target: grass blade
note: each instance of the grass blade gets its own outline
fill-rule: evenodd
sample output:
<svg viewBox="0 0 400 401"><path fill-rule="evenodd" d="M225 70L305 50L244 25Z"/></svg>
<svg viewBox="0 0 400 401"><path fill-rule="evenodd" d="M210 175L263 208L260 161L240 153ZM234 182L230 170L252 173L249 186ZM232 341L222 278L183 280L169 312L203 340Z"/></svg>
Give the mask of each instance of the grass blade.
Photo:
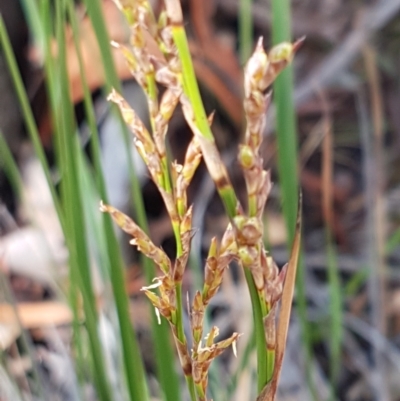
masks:
<svg viewBox="0 0 400 401"><path fill-rule="evenodd" d="M158 325L156 315L152 311L152 334L157 366L157 375L167 401L180 401L180 391L179 382L174 363L174 356L171 345L169 328L166 324ZM107 202L107 196L100 159L100 148L92 101L89 93L89 89L85 79L84 68L78 42L78 29L72 5L72 1L68 1L68 6L81 73L84 92L84 100L87 119L92 134L91 141L91 147L100 195L103 201ZM96 2L91 2L89 11L103 59L106 79L106 86L119 88L120 84L113 65L108 36L101 12L100 3ZM129 140L125 125L121 120L123 134L127 150L133 198L137 215L137 222L148 233L147 221L142 198L140 185L133 169L130 152L131 143ZM115 271L115 267L110 272L119 313L119 320L121 325L131 325L127 307L127 301L123 284L123 276ZM122 266L122 260L111 223L111 219L107 214L103 214L107 243L108 255L110 266ZM150 283L156 275L155 267L149 259L142 257L142 262L147 282ZM138 363L137 346L133 346L136 350L134 355L124 351L125 363L129 364ZM127 327L123 330L127 335L121 334L126 337L131 329ZM127 377L133 377L131 372ZM130 366L130 371L135 367Z"/></svg>
<svg viewBox="0 0 400 401"><path fill-rule="evenodd" d="M253 33L252 8L252 0L240 0L239 5L239 45L240 61L243 66L246 63L250 56L252 51L253 43Z"/></svg>
<svg viewBox="0 0 400 401"><path fill-rule="evenodd" d="M48 52L46 55L53 68L55 81L49 81L49 93L52 104L53 120L55 124L58 147L57 151L62 175L61 191L66 220L65 238L70 254L71 277L78 285L83 298L83 308L85 313L86 323L94 366L94 378L99 398L103 401L113 400L111 389L105 368L105 360L99 335L97 304L92 284L91 269L89 259L86 230L82 202L82 189L79 184L77 164L75 162L75 150L74 143L75 139L72 134L75 130L72 107L69 97L69 86L66 69L65 36L64 28L65 24L63 2L58 2L56 6L56 27L58 51L57 60L50 60L51 56Z"/></svg>
<svg viewBox="0 0 400 401"><path fill-rule="evenodd" d="M278 150L278 167L279 179L282 195L283 210L290 242L293 242L295 232L296 212L299 184L297 151L298 147L295 112L293 97L293 68L290 64L277 78L274 84L274 102L276 106L276 126ZM311 333L307 323L307 308L305 278L303 259L300 253L296 287L297 291L298 311L300 317L305 349L307 378L313 393L310 364L311 358ZM272 0L272 38L274 44L291 40L291 15L290 0Z"/></svg>
<svg viewBox="0 0 400 401"><path fill-rule="evenodd" d="M298 175L298 167L297 150L298 148L295 112L293 98L293 68L290 64L281 73L274 82L274 100L276 107L276 124L278 148L278 166L280 185L282 189L283 209L290 240L291 243L294 238L297 208L298 198L298 188L299 184ZM290 8L290 0L272 0L272 38L274 45L291 39Z"/></svg>
<svg viewBox="0 0 400 401"><path fill-rule="evenodd" d="M301 249L301 227L302 199L300 195L299 200L297 218L293 243L282 293L281 307L277 332L277 343L276 362L274 375L276 376L276 384L278 382L286 346L287 334L289 327L291 311L296 279L297 273L296 275Z"/></svg>
<svg viewBox="0 0 400 401"><path fill-rule="evenodd" d="M14 192L19 200L21 198L23 185L20 173L16 162L4 137L3 133L0 130L0 166L4 171L9 180Z"/></svg>
<svg viewBox="0 0 400 401"><path fill-rule="evenodd" d="M60 220L61 225L63 225L63 218L60 207L58 198L51 178L49 166L41 143L39 134L32 111L30 107L29 101L18 67L4 23L2 16L0 14L0 40L8 67L12 77L12 79L26 125L28 133L32 142L35 152L41 164L48 184L51 192L52 198Z"/></svg>
<svg viewBox="0 0 400 401"><path fill-rule="evenodd" d="M296 280L296 275L301 247L301 216L302 204L301 197L300 195L299 200L296 225L294 232L294 238L292 246L290 259L288 265L283 288L277 332L276 357L273 376L270 382L265 387L257 399L257 401L274 401L281 371L284 354L286 346L287 335L289 327L292 304Z"/></svg>

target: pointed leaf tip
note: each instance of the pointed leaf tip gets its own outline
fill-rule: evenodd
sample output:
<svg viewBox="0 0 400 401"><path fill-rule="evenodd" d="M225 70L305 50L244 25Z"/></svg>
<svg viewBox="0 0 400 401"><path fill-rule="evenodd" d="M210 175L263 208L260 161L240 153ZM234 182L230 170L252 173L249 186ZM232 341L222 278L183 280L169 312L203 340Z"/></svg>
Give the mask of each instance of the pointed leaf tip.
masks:
<svg viewBox="0 0 400 401"><path fill-rule="evenodd" d="M263 49L263 36L260 36L257 42L256 49Z"/></svg>
<svg viewBox="0 0 400 401"><path fill-rule="evenodd" d="M277 331L276 360L273 376L271 380L257 399L257 401L266 401L273 400L275 396L280 375L286 344L287 336L290 320L290 316L295 285L296 273L300 251L301 239L301 222L302 200L302 195L300 191L299 196L297 216L295 236L293 241L290 258L287 267L286 275L283 288L280 313Z"/></svg>
<svg viewBox="0 0 400 401"><path fill-rule="evenodd" d="M293 52L296 53L301 47L305 41L306 40L306 36L305 35L297 39L293 44Z"/></svg>

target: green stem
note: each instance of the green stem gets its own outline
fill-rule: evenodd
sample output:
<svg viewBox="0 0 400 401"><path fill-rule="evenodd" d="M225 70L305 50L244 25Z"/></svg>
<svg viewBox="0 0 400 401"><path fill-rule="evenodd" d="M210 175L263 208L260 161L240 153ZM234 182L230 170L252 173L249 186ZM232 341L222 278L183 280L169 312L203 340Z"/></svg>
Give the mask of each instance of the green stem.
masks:
<svg viewBox="0 0 400 401"><path fill-rule="evenodd" d="M157 365L157 372L166 400L171 401L180 401L180 395L179 380L174 365L174 358L172 348L170 345L170 338L168 325L164 324L158 325L156 316L152 312L152 333ZM102 17L100 4L99 0L85 0L88 10L98 41L101 53L106 79L106 84L108 92L113 87L120 91L120 85L113 62L112 54L110 49L107 31ZM117 113L121 120L122 133L126 148L129 174L131 185L131 191L133 202L135 206L135 217L140 227L147 233L149 232L148 224L144 205L140 183L134 171L130 150L131 146L130 136L122 119L120 113ZM156 274L155 267L151 260L143 256L141 260L147 283L151 283ZM151 95L155 96L156 90L155 86L149 85Z"/></svg>
<svg viewBox="0 0 400 401"><path fill-rule="evenodd" d="M0 40L3 50L9 71L11 75L13 83L27 128L28 133L32 142L34 149L43 169L52 197L53 202L62 226L64 226L64 220L58 197L53 184L50 173L50 169L41 143L39 132L34 119L33 113L30 107L29 101L18 67L4 23L2 16L0 14Z"/></svg>
<svg viewBox="0 0 400 401"><path fill-rule="evenodd" d="M215 145L215 141L211 130L209 126L203 104L201 99L185 32L182 25L177 24L173 26L173 35L175 43L177 47L182 66L184 91L189 99L193 110L195 123L201 134L206 139ZM258 367L258 389L260 393L272 375L269 367L271 360L268 362L267 352L264 329L262 310L257 290L255 286L253 278L249 269L244 268L246 280L249 288L252 304L257 353ZM218 191L223 202L228 215L231 219L236 216L238 203L236 195L231 185L219 186L216 182Z"/></svg>
<svg viewBox="0 0 400 401"><path fill-rule="evenodd" d="M258 293L251 273L248 268L244 267L245 277L249 290L251 299L253 315L254 329L256 342L257 358L257 381L258 394L261 392L267 383L269 378L268 369L268 365L267 350L265 338L263 319Z"/></svg>
<svg viewBox="0 0 400 401"><path fill-rule="evenodd" d="M187 343L184 331L183 320L182 294L182 283L177 283L175 289L176 287L176 308L177 306L176 315L176 320L177 336L179 341L184 344L188 344ZM189 391L191 397L191 401L196 401L197 399L196 395L195 386L192 374L185 374L185 378Z"/></svg>
<svg viewBox="0 0 400 401"><path fill-rule="evenodd" d="M16 195L19 201L21 201L23 190L23 181L16 162L6 141L1 130L0 131L0 168L4 169L5 174L6 174L13 189L13 191Z"/></svg>
<svg viewBox="0 0 400 401"><path fill-rule="evenodd" d="M98 329L98 314L96 308L96 298L93 290L86 230L83 209L82 190L78 178L78 167L75 161L76 143L76 137L70 134L76 130L73 112L69 97L69 86L66 65L66 55L64 2L57 2L56 7L56 35L58 50L57 60L53 60L50 52L46 56L52 63L55 73L55 80L49 83L49 90L54 120L56 124L56 130L57 142L59 146L57 150L59 159L63 165L62 172L62 204L65 211L67 232L65 236L70 254L71 269L75 270L84 302L85 320L87 326L91 347L91 351L94 361L96 385L100 399L104 401L111 401L113 398L110 384L104 364L105 360Z"/></svg>
<svg viewBox="0 0 400 401"><path fill-rule="evenodd" d="M294 234L294 230L296 224L298 197L298 161L297 152L298 144L297 140L296 121L293 97L293 67L289 64L280 74L276 79L274 83L274 101L276 105L276 123L278 150L278 168L280 183L282 189L283 205L283 209L289 236L289 244L293 242ZM272 0L272 36L274 44L291 40L290 5L290 0Z"/></svg>
<svg viewBox="0 0 400 401"><path fill-rule="evenodd" d="M154 112L154 110L159 111L158 102L158 92L155 77L154 71L146 74L146 79L147 85L145 89L148 101L148 106L150 113L150 122L152 130L153 136L155 135L156 123ZM172 193L172 185L169 171L168 166L168 161L165 153L160 155L162 168L162 181L163 181L161 185L164 190L169 193Z"/></svg>
<svg viewBox="0 0 400 401"><path fill-rule="evenodd" d="M180 230L179 223L177 222L172 222L172 224L174 235L175 237L177 250L176 253L177 258L179 258L183 253L182 243L180 234Z"/></svg>
<svg viewBox="0 0 400 401"><path fill-rule="evenodd" d="M215 140L208 121L200 93L193 66L185 31L182 25L173 25L172 28L173 37L178 50L180 60L182 65L183 85L184 91L190 102L193 110L195 123L201 135L215 147ZM217 185L217 189L227 211L229 217L232 218L236 215L236 209L238 202L237 198L232 186L230 184L223 187ZM205 156L205 160L208 166L206 155ZM212 168L212 166L207 167Z"/></svg>
<svg viewBox="0 0 400 401"><path fill-rule="evenodd" d="M178 338L182 343L186 343L186 340L183 325L183 318L182 297L182 284L180 283L176 285L176 304L177 302L176 318L177 332Z"/></svg>
<svg viewBox="0 0 400 401"><path fill-rule="evenodd" d="M267 349L267 356L266 354L267 360L267 382L269 382L273 376L275 364L275 357L276 353L275 350Z"/></svg>
<svg viewBox="0 0 400 401"><path fill-rule="evenodd" d="M156 104L158 110L158 93L155 78L154 72L151 72L146 74L146 80L147 84L146 91L145 89L148 99L148 105L150 112L150 121L153 134L154 134L155 130L155 116L152 114L151 109Z"/></svg>
<svg viewBox="0 0 400 401"><path fill-rule="evenodd" d="M257 201L256 196L252 195L248 197L248 214L251 218L252 217L256 216L257 212Z"/></svg>
<svg viewBox="0 0 400 401"><path fill-rule="evenodd" d="M253 24L251 11L252 9L252 0L240 0L239 5L239 41L240 61L243 66L249 58L251 54L253 43Z"/></svg>
<svg viewBox="0 0 400 401"><path fill-rule="evenodd" d="M196 401L197 399L196 394L194 381L192 376L191 375L189 376L185 376L186 382L189 389L189 390L191 401Z"/></svg>
<svg viewBox="0 0 400 401"><path fill-rule="evenodd" d="M283 202L283 209L287 230L289 235L288 244L292 244L295 234L299 182L298 175L297 139L295 109L293 99L293 68L290 64L276 79L274 85L274 100L276 107L276 125L278 149L278 170ZM312 350L310 329L307 320L307 306L303 258L300 251L296 281L297 309L300 317L306 363L306 373L311 392L315 395L315 390L310 371ZM272 32L273 44L291 40L291 13L290 0L272 0Z"/></svg>
<svg viewBox="0 0 400 401"><path fill-rule="evenodd" d="M195 74L191 56L184 28L181 26L173 26L172 30L175 43L178 49L179 57L182 64L183 78L183 84L184 90L190 101L193 108L196 124L203 136L214 143L214 137L210 128L200 93L197 81Z"/></svg>

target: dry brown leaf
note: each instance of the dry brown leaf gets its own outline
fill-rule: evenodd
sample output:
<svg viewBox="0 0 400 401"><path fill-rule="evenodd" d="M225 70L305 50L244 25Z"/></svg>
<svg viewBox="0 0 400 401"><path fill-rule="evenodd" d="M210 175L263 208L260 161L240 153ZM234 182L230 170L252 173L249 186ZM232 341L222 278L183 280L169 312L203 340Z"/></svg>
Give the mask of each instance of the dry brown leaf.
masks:
<svg viewBox="0 0 400 401"><path fill-rule="evenodd" d="M292 246L291 254L284 283L283 288L277 333L276 358L273 376L271 380L265 387L257 399L257 401L274 401L281 370L286 344L288 330L290 321L290 317L295 286L296 274L300 250L301 238L301 221L302 199L300 194L299 199L298 211L295 234Z"/></svg>
<svg viewBox="0 0 400 401"><path fill-rule="evenodd" d="M212 17L213 13L215 9L215 5L213 0L205 0L201 1L193 0L190 3L190 12L193 25L196 35L201 45L203 45L211 39L213 35L212 29L210 21Z"/></svg>
<svg viewBox="0 0 400 401"><path fill-rule="evenodd" d="M48 326L57 326L71 323L73 316L69 307L63 303L55 301L48 301L44 302L35 302L33 303L29 302L16 304L16 310L20 321L24 329L33 329ZM0 324L15 324L16 321L15 310L13 306L9 304L2 303L0 306Z"/></svg>

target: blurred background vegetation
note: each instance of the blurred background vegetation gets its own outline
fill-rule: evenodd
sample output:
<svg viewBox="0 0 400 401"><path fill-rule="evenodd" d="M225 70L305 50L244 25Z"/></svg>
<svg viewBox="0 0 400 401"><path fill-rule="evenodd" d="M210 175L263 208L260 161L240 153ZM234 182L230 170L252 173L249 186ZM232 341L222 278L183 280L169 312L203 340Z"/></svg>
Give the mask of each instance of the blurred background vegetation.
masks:
<svg viewBox="0 0 400 401"><path fill-rule="evenodd" d="M111 87L119 88L143 121L147 121L147 106L142 93L118 52L109 45L110 40L123 43L129 41L129 28L111 0L36 0L1 0L0 94L0 400L144 400L148 396L169 401L186 400L166 323L158 327L155 315L139 290L156 275L154 266L128 246L128 238L114 230L109 219L98 212L100 198L131 215L172 258L175 253L173 233L163 203L141 160L131 146L131 139L120 117L106 99ZM297 181L303 192L303 250L278 400L400 400L400 206L400 0L307 0L287 2L280 0L182 0L193 59L207 112L216 111L212 129L238 194L244 195L244 184L236 160L237 146L244 131L242 103L243 67L260 35L268 47L280 41L307 37L291 68L285 71L275 86L262 149L266 166L272 170L274 185L265 216L266 242L279 267L287 261L297 201ZM217 400L254 400L255 367L250 303L242 273L233 265L213 303L208 322L219 326L222 338L234 331L242 333L237 360L227 354L216 361L210 373L210 398ZM228 221L212 182L203 165L190 187L190 202L195 202L192 254L184 285L191 295L202 280L202 267L212 235L221 236ZM169 152L181 162L192 135L179 111L169 124ZM163 1L150 1L158 15Z"/></svg>

